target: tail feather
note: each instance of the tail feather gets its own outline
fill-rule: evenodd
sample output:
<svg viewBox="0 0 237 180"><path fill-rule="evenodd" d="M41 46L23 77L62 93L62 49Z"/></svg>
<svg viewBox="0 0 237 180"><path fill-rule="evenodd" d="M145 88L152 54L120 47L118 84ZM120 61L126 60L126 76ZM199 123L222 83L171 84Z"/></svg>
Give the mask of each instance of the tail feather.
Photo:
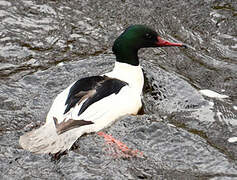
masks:
<svg viewBox="0 0 237 180"><path fill-rule="evenodd" d="M52 154L65 151L65 150L69 150L73 144L83 133L80 129L81 128L76 128L68 131L59 135L57 134L55 126L53 123L46 123L46 124L39 128L40 129L32 130L32 131L25 134L20 137L19 142L22 147L23 148L29 151L36 153L52 153Z"/></svg>

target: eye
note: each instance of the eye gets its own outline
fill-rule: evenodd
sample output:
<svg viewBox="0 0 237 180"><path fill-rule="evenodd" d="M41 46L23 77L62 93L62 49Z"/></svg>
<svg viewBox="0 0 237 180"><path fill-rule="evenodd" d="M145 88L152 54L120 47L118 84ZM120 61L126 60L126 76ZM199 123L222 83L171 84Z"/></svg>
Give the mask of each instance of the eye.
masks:
<svg viewBox="0 0 237 180"><path fill-rule="evenodd" d="M146 39L152 40L150 39L152 39L152 35L148 33L145 34Z"/></svg>

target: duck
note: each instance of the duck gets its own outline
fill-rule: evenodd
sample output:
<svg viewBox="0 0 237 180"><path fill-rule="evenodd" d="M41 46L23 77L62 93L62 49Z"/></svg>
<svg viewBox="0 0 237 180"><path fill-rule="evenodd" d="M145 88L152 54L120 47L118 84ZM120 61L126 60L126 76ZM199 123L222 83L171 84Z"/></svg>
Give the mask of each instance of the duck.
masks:
<svg viewBox="0 0 237 180"><path fill-rule="evenodd" d="M162 47L173 46L182 47L186 47L186 44L170 42L161 38L156 31L145 25L138 24L129 26L122 33L114 42L112 49L113 53L115 56L115 63L112 71L101 75L82 78L74 82L68 87L56 96L47 115L45 124L39 128L26 133L20 137L19 141L20 147L33 153L45 154L43 153L55 154L60 152L64 152L70 149L76 140L84 134L89 133L98 132L111 125L120 117L127 115L136 115L142 107L142 102L141 98L144 82L144 78L142 69L139 63L138 52L140 48Z"/></svg>

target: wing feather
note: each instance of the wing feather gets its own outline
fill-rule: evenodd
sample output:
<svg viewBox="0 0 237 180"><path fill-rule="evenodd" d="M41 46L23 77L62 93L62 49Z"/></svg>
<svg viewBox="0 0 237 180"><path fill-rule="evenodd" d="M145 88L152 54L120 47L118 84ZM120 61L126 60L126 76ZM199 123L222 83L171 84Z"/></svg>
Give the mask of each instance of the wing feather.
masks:
<svg viewBox="0 0 237 180"><path fill-rule="evenodd" d="M108 79L104 81L101 85L97 86L96 91L96 92L85 101L79 111L78 116L82 114L90 105L106 97L111 95L112 94L117 94L121 89L123 87L126 85L129 85L125 82L114 78L108 78Z"/></svg>
<svg viewBox="0 0 237 180"><path fill-rule="evenodd" d="M64 113L65 114L81 100L83 96L88 93L88 91L95 89L96 87L99 83L104 81L107 77L105 76L93 76L89 77L83 78L75 82L70 89L68 96L66 100L65 105L67 105L65 110Z"/></svg>

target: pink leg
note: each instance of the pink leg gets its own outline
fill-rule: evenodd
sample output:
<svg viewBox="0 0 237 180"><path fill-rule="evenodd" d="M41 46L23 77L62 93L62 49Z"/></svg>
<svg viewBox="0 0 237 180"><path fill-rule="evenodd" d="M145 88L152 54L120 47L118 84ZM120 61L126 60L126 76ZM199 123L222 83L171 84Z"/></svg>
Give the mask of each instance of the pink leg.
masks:
<svg viewBox="0 0 237 180"><path fill-rule="evenodd" d="M112 135L109 135L103 132L98 132L97 134L102 137L104 138L107 143L107 144L111 145L115 144L117 149L120 150L120 155L123 157L143 157L143 153L137 150L133 150L127 147L125 144L111 136Z"/></svg>

